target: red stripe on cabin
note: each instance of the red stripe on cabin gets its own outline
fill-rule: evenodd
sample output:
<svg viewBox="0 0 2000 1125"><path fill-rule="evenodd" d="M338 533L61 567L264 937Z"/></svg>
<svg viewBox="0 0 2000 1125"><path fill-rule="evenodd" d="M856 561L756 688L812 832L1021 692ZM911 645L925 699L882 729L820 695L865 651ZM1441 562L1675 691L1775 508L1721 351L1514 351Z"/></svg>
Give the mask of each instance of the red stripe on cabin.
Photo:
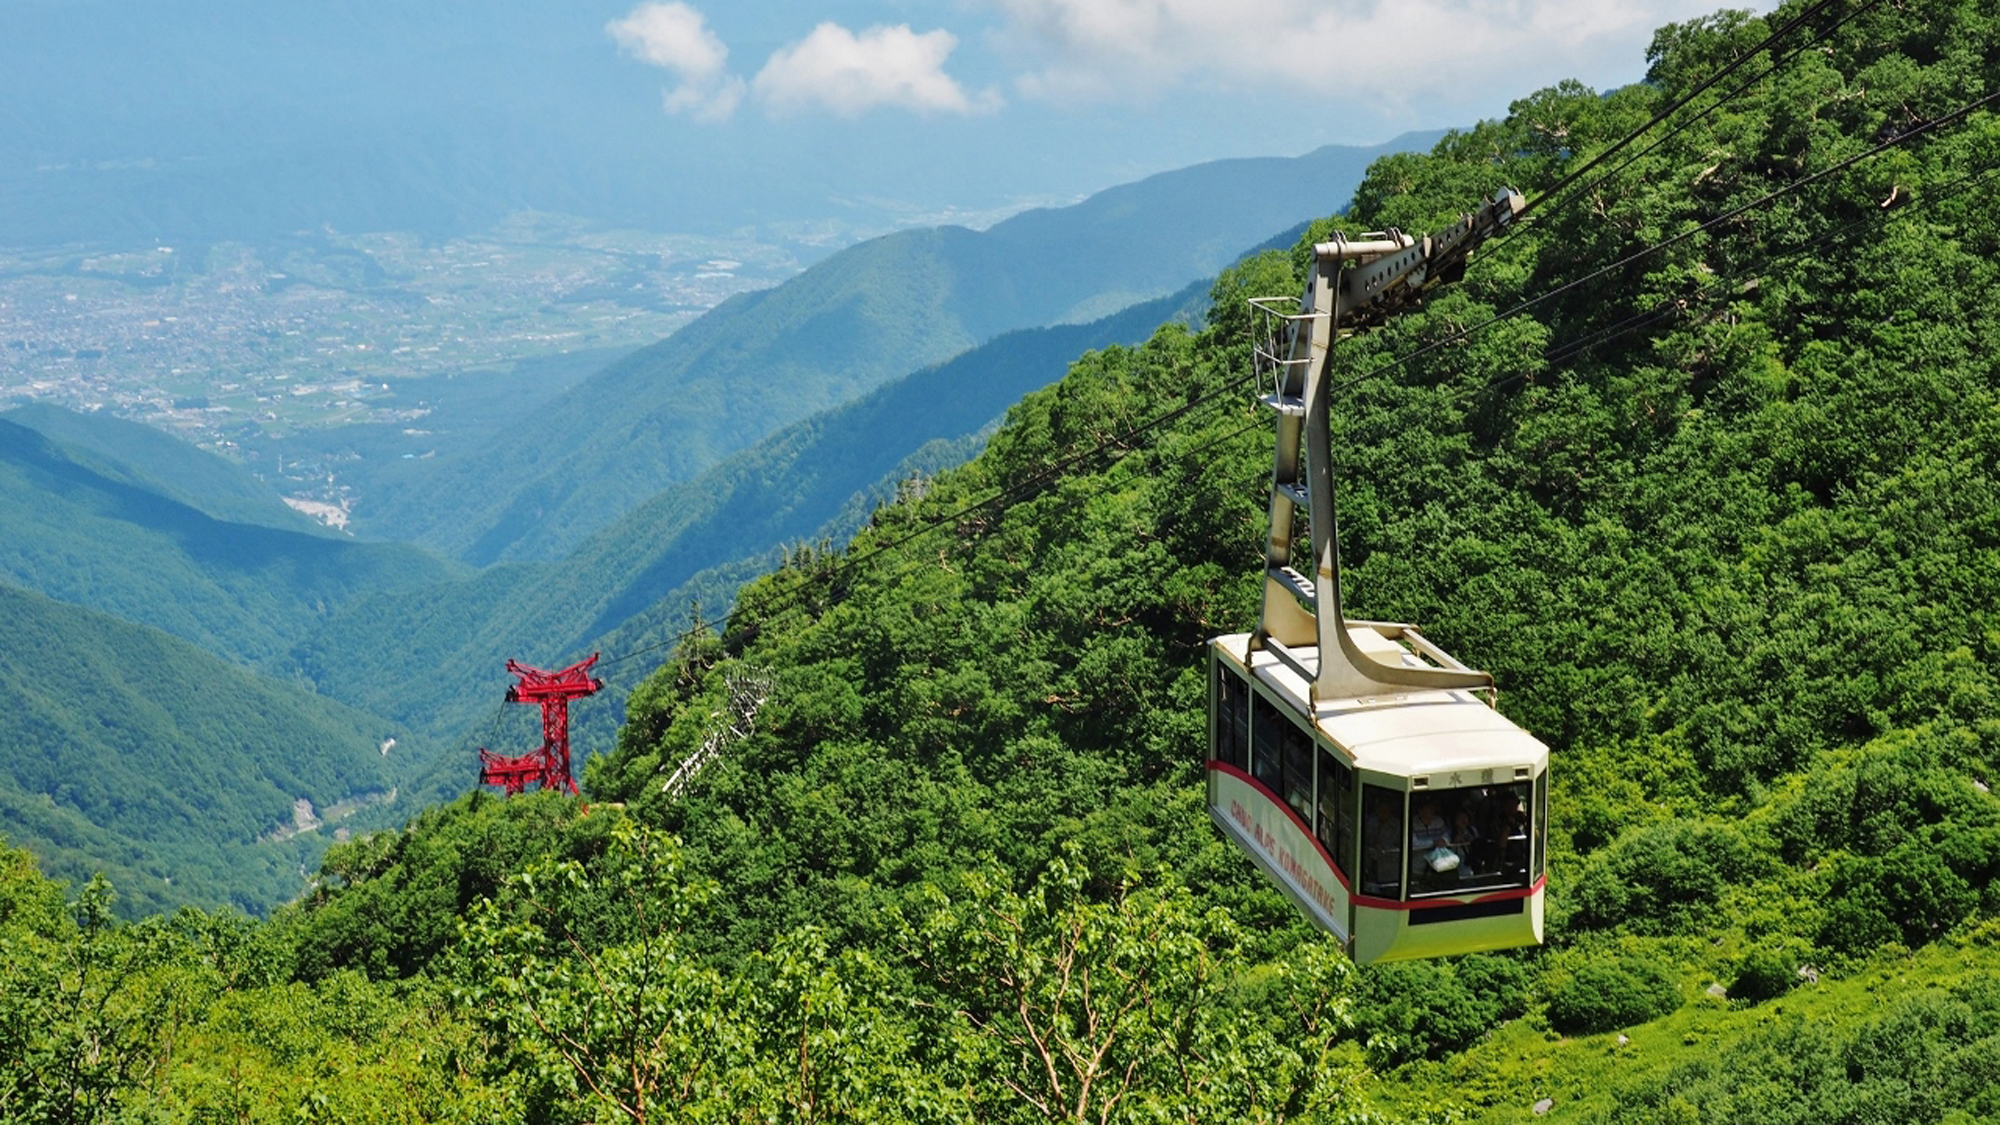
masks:
<svg viewBox="0 0 2000 1125"><path fill-rule="evenodd" d="M1354 905L1377 909L1400 910L1418 910L1440 907L1483 903L1530 897L1541 892L1546 885L1546 874L1539 876L1530 887L1498 891L1466 899L1446 896L1432 899L1405 901L1383 898L1355 893L1351 883L1332 858L1320 840L1293 808L1246 771L1219 760L1209 760L1206 765L1209 770L1221 772L1248 784L1290 819L1319 853L1326 866L1349 895Z"/></svg>

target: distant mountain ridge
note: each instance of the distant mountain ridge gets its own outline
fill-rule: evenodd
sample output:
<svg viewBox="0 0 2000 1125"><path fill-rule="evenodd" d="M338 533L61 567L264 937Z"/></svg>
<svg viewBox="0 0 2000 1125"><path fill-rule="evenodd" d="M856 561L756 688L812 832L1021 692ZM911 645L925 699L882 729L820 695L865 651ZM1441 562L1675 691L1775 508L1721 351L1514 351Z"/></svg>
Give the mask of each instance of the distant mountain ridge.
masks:
<svg viewBox="0 0 2000 1125"><path fill-rule="evenodd" d="M57 406L36 403L1 412L0 419L31 429L62 445L70 459L90 462L90 467L110 478L147 488L218 519L323 535L329 534L320 523L284 505L281 494L240 465L205 452L154 427L101 413L86 416Z"/></svg>
<svg viewBox="0 0 2000 1125"><path fill-rule="evenodd" d="M1374 148L1329 146L1299 157L1217 161L1101 192L1072 207L1025 212L982 232L950 227L902 232L849 247L776 288L734 297L670 338L614 362L478 451L360 498L354 524L365 535L418 541L473 563L558 558L653 494L683 480L784 426L1013 329L1087 318L1208 278L1244 249L1307 217L1339 210L1375 156L1427 145L1435 134L1411 134Z"/></svg>
<svg viewBox="0 0 2000 1125"><path fill-rule="evenodd" d="M283 663L288 650L325 615L364 593L434 584L460 571L456 566L412 546L366 543L283 527L282 502L271 496L269 522L236 522L217 517L173 495L201 491L201 480L231 481L225 465L208 477L186 472L176 484L158 485L128 461L107 466L105 455L49 438L38 431L0 417L0 581L167 631L245 667ZM72 414L64 427L112 427L99 448L122 440L129 422ZM224 510L252 501L225 493L200 502ZM212 457L190 446L182 447L194 459ZM179 461L154 457L156 466Z"/></svg>
<svg viewBox="0 0 2000 1125"><path fill-rule="evenodd" d="M720 572L741 581L769 567L784 544L852 535L877 499L888 499L899 473L913 466L940 469L977 453L976 437L1022 396L1061 377L1075 357L1094 349L1142 341L1162 323L1204 308L1203 284L1090 323L1018 331L885 385L853 403L811 416L722 461L695 479L662 491L555 563L501 564L449 584L384 593L337 613L297 653L302 670L323 692L400 721L444 731L471 722L490 705L476 685L505 683L496 673L507 657L562 664L612 637L620 651L650 642L649 629L676 628L696 592L714 613L726 608L730 581L707 579ZM591 705L616 713L616 699Z"/></svg>
<svg viewBox="0 0 2000 1125"><path fill-rule="evenodd" d="M50 873L76 879L109 868L129 911L154 911L183 903L232 904L255 913L302 888L299 865L309 861L326 838L290 841L273 831L294 823L296 802L306 800L315 818L333 819L335 807L385 802L412 750L406 743L392 760L380 747L398 728L297 686L242 670L163 632L0 584L0 687L9 703L0 716L0 835L35 850Z"/></svg>

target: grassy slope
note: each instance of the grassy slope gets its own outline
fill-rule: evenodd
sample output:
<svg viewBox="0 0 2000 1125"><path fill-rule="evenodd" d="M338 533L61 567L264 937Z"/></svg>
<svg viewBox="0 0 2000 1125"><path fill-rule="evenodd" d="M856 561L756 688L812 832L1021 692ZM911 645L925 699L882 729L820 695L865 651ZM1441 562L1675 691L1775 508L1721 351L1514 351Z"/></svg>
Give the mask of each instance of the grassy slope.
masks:
<svg viewBox="0 0 2000 1125"><path fill-rule="evenodd" d="M1990 924L1959 940L1916 951L1895 951L1759 1004L1708 995L1713 977L1693 973L1682 982L1690 1001L1674 1014L1618 1031L1569 1037L1550 1030L1539 1012L1503 1026L1472 1048L1443 1061L1415 1064L1369 1085L1372 1102L1392 1118L1413 1122L1455 1120L1470 1125L1527 1125L1531 1122L1786 1122L1804 1125L1838 1119L1857 1107L1875 1121L1934 1119L1956 1111L1967 1124L2000 1114L2000 1087L1991 1083L1995 991L2000 985L2000 936ZM1532 1109L1544 1097L1555 1103L1545 1115ZM1939 1035L1951 1041L1941 1045L1923 1041Z"/></svg>

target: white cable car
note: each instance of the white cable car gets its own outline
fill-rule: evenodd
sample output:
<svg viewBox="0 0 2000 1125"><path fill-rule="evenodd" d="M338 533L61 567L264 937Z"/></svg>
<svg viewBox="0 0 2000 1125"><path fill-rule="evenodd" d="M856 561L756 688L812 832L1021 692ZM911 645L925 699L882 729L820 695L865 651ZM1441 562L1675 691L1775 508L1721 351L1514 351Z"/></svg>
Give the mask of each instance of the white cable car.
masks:
<svg viewBox="0 0 2000 1125"><path fill-rule="evenodd" d="M1315 246L1316 271L1301 301L1255 300L1264 328L1257 351L1264 401L1278 416L1262 614L1256 630L1210 641L1210 748L1207 789L1210 816L1315 923L1335 935L1359 964L1540 944L1543 936L1548 747L1492 708L1493 677L1462 664L1406 624L1346 620L1341 607L1328 419L1331 344L1461 274L1470 248L1509 222L1523 207L1522 196L1508 190L1449 229L1420 242L1394 231ZM1315 574L1309 579L1292 566L1295 513L1307 512Z"/></svg>

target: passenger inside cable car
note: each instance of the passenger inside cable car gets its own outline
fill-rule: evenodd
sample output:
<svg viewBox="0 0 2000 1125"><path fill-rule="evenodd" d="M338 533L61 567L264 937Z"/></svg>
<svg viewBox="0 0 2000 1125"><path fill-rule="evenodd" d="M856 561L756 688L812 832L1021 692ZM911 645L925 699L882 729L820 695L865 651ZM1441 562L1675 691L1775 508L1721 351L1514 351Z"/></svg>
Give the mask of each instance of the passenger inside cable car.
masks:
<svg viewBox="0 0 2000 1125"><path fill-rule="evenodd" d="M1529 883L1528 783L1508 784L1433 791L1420 799L1411 832L1410 897L1525 886Z"/></svg>

